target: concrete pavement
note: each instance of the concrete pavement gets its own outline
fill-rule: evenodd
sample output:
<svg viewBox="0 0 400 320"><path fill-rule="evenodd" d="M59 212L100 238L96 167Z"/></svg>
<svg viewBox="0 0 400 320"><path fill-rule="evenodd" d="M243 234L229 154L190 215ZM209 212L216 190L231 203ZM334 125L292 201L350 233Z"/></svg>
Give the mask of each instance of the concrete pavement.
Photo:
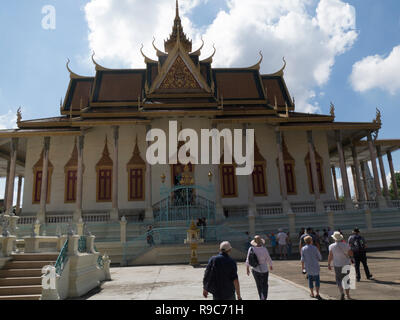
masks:
<svg viewBox="0 0 400 320"><path fill-rule="evenodd" d="M152 266L120 268L111 268L111 274L113 281L103 283L99 292L83 298L90 300L201 300L205 300L202 296L202 281L205 268L195 268L185 265L176 265L174 266ZM312 300L307 289L283 279L275 276L271 273L269 283L269 300ZM254 277L246 275L246 266L242 263L238 263L238 269L239 279L241 286L241 291L243 300L259 300ZM211 295L208 300L212 299Z"/></svg>

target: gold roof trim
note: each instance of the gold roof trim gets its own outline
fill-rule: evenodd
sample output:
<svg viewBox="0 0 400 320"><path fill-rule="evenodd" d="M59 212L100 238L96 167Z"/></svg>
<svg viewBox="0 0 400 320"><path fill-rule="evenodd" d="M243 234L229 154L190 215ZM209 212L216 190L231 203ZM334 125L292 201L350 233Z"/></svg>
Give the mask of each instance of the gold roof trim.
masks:
<svg viewBox="0 0 400 320"><path fill-rule="evenodd" d="M262 51L259 52L260 56L260 59L257 64L254 65L246 69L251 69L260 70L260 67L263 60L263 56Z"/></svg>
<svg viewBox="0 0 400 320"><path fill-rule="evenodd" d="M200 56L201 52L201 51L203 48L205 43L204 42L203 38L201 38L202 43L201 47L197 50L189 54L191 55L195 55Z"/></svg>
<svg viewBox="0 0 400 320"><path fill-rule="evenodd" d="M213 45L214 51L212 55L209 57L205 59L200 61L200 63L212 63L213 61L213 57L214 57L216 53L216 49L214 43Z"/></svg>
<svg viewBox="0 0 400 320"><path fill-rule="evenodd" d="M278 76L283 77L284 75L284 70L286 69L287 63L284 57L283 56L283 60L284 64L282 68L278 71L274 73L270 74L263 75L266 76Z"/></svg>
<svg viewBox="0 0 400 320"><path fill-rule="evenodd" d="M152 60L152 59L147 57L144 53L143 51L144 45L142 44L140 51L142 55L145 59L145 63L147 64L148 63L153 63L158 64L158 61Z"/></svg>
<svg viewBox="0 0 400 320"><path fill-rule="evenodd" d="M98 71L110 71L111 69L106 68L97 63L94 58L95 54L95 53L94 51L91 57L92 58L92 62L93 62L95 66L95 70Z"/></svg>
<svg viewBox="0 0 400 320"><path fill-rule="evenodd" d="M146 163L141 156L141 154L138 145L138 138L136 134L136 139L135 146L132 157L131 158L127 165L128 168L132 166L136 166L140 165L141 166L145 166L146 164Z"/></svg>
<svg viewBox="0 0 400 320"><path fill-rule="evenodd" d="M155 45L155 39L156 41L155 37L153 37L153 41L152 43L153 47L156 51L156 54L158 57L163 56L167 56L167 53L164 52L158 49Z"/></svg>
<svg viewBox="0 0 400 320"><path fill-rule="evenodd" d="M103 148L103 151L102 156L98 163L96 164L96 168L103 167L112 167L113 165L113 161L110 157L109 151L108 148L108 140L106 135L104 150Z"/></svg>
<svg viewBox="0 0 400 320"><path fill-rule="evenodd" d="M67 62L66 67L68 71L70 74L70 79L80 79L87 78L87 77L79 75L75 73L71 70L69 66L70 62L70 59L67 59Z"/></svg>

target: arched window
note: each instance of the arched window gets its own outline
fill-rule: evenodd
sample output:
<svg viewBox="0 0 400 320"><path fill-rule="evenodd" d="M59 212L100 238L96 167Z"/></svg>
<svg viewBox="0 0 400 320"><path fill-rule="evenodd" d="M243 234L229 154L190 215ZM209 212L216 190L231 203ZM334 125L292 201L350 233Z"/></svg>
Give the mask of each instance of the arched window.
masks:
<svg viewBox="0 0 400 320"><path fill-rule="evenodd" d="M220 175L221 193L221 197L224 198L233 198L238 197L237 177L236 172L236 165L235 163L231 164L225 164L224 161L224 155L223 153L220 162Z"/></svg>
<svg viewBox="0 0 400 320"><path fill-rule="evenodd" d="M254 165L254 170L252 175L253 191L254 196L267 196L266 172L266 160L261 154L258 147L257 143L255 142Z"/></svg>
<svg viewBox="0 0 400 320"><path fill-rule="evenodd" d="M64 168L65 176L65 194L64 198L65 203L76 203L77 178L78 156L77 146L76 143L76 139L74 142L74 148L70 158Z"/></svg>
<svg viewBox="0 0 400 320"><path fill-rule="evenodd" d="M324 181L323 166L323 160L321 156L316 152L315 151L315 155L317 174L320 193L326 193ZM312 171L310 159L310 154L308 153L305 159L305 163L307 170L308 181L309 189L310 194L314 194L314 187L312 177Z"/></svg>
<svg viewBox="0 0 400 320"><path fill-rule="evenodd" d="M287 190L287 194L290 195L296 195L297 193L296 181L295 168L295 161L288 151L288 149L284 139L282 138L283 155L284 169L286 182ZM279 170L279 159L277 159L276 162L277 164L279 177L280 177Z"/></svg>
<svg viewBox="0 0 400 320"><path fill-rule="evenodd" d="M97 178L97 186L96 190L97 196L97 202L112 202L112 178L113 162L109 155L107 143L107 137L104 148L102 157L96 166Z"/></svg>
<svg viewBox="0 0 400 320"><path fill-rule="evenodd" d="M40 203L41 193L42 179L43 169L43 164L44 150L42 150L40 157L40 158L36 163L33 168L33 172L34 182L33 188L32 203L34 204L38 204ZM50 201L51 185L51 181L53 170L53 166L49 159L48 165L47 188L47 202L49 205Z"/></svg>
<svg viewBox="0 0 400 320"><path fill-rule="evenodd" d="M132 157L127 165L128 177L128 201L145 201L145 174L146 166L145 162L141 157L138 145L137 138L136 139L136 143Z"/></svg>

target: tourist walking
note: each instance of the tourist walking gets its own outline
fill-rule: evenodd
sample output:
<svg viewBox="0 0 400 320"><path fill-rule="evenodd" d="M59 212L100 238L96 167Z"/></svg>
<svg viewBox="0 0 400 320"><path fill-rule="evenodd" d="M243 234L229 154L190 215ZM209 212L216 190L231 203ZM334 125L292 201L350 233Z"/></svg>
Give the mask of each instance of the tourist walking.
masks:
<svg viewBox="0 0 400 320"><path fill-rule="evenodd" d="M265 240L257 235L251 243L252 247L249 248L246 261L247 271L247 275L250 276L250 267L257 286L258 293L261 300L267 300L269 287L268 282L269 274L269 270L273 270L272 264L272 260L266 247L265 246ZM254 254L257 257L254 260Z"/></svg>
<svg viewBox="0 0 400 320"><path fill-rule="evenodd" d="M327 254L329 254L329 247L330 243L328 231L325 228L323 231L322 241L325 247Z"/></svg>
<svg viewBox="0 0 400 320"><path fill-rule="evenodd" d="M286 259L287 259L287 234L282 230L284 229L279 229L278 232L279 232L277 235L277 242L278 240L280 258L281 260Z"/></svg>
<svg viewBox="0 0 400 320"><path fill-rule="evenodd" d="M360 263L362 263L365 271L366 277L369 280L373 278L372 274L371 274L368 266L367 261L366 251L367 247L365 239L360 235L360 230L357 228L355 228L352 235L348 238L348 243L353 253L354 260L355 262L356 278L358 282L361 280Z"/></svg>
<svg viewBox="0 0 400 320"><path fill-rule="evenodd" d="M148 245L151 247L155 245L153 234L153 227L150 225L148 228L147 232L146 233L147 237L146 238Z"/></svg>
<svg viewBox="0 0 400 320"><path fill-rule="evenodd" d="M345 272L345 267L349 267L351 264L351 258L353 255L349 245L347 243L343 242L344 238L342 234L338 231L331 235L335 243L331 244L329 248L328 267L329 270L332 270L332 261L335 271L336 283L339 289L341 295L340 299L345 301L345 292L348 299L351 299L350 294L350 288L343 288L343 281L344 277L349 273Z"/></svg>
<svg viewBox="0 0 400 320"><path fill-rule="evenodd" d="M319 262L322 258L321 254L317 247L313 245L313 241L311 235L304 238L306 245L302 248L301 257L302 270L305 270L308 275L309 288L311 292L310 296L319 300L322 300L319 293L320 289L320 266ZM315 286L316 295L314 295L314 282Z"/></svg>
<svg viewBox="0 0 400 320"><path fill-rule="evenodd" d="M276 253L277 241L275 234L274 236L274 233L271 233L268 237L270 241L272 250L272 256L275 260L276 257Z"/></svg>
<svg viewBox="0 0 400 320"><path fill-rule="evenodd" d="M299 245L299 252L301 255L302 249L302 247L306 244L304 240L306 236L311 236L314 244L320 252L320 248L319 244L316 240L316 238L311 227L308 227L305 232L300 238Z"/></svg>
<svg viewBox="0 0 400 320"><path fill-rule="evenodd" d="M209 293L213 294L213 300L236 300L235 291L238 300L242 300L241 297L239 280L237 272L237 264L230 256L232 248L230 243L226 241L220 244L220 251L219 255L212 257L209 261L204 274L203 283L203 295L206 299Z"/></svg>
<svg viewBox="0 0 400 320"><path fill-rule="evenodd" d="M287 253L289 258L291 257L292 253L292 247L293 245L289 231L287 234Z"/></svg>

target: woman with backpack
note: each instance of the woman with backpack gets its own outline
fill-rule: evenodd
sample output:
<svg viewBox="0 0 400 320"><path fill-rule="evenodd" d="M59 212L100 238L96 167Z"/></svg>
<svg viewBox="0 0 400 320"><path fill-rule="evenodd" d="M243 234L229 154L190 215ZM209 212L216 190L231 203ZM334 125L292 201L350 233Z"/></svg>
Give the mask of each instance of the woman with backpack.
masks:
<svg viewBox="0 0 400 320"><path fill-rule="evenodd" d="M256 282L257 288L259 294L260 300L267 300L268 294L268 288L269 270L273 270L272 264L272 260L268 251L265 245L265 240L259 236L255 236L253 241L251 241L251 246L249 249L246 261L247 271L247 275L250 276L250 266L252 269L252 273Z"/></svg>

